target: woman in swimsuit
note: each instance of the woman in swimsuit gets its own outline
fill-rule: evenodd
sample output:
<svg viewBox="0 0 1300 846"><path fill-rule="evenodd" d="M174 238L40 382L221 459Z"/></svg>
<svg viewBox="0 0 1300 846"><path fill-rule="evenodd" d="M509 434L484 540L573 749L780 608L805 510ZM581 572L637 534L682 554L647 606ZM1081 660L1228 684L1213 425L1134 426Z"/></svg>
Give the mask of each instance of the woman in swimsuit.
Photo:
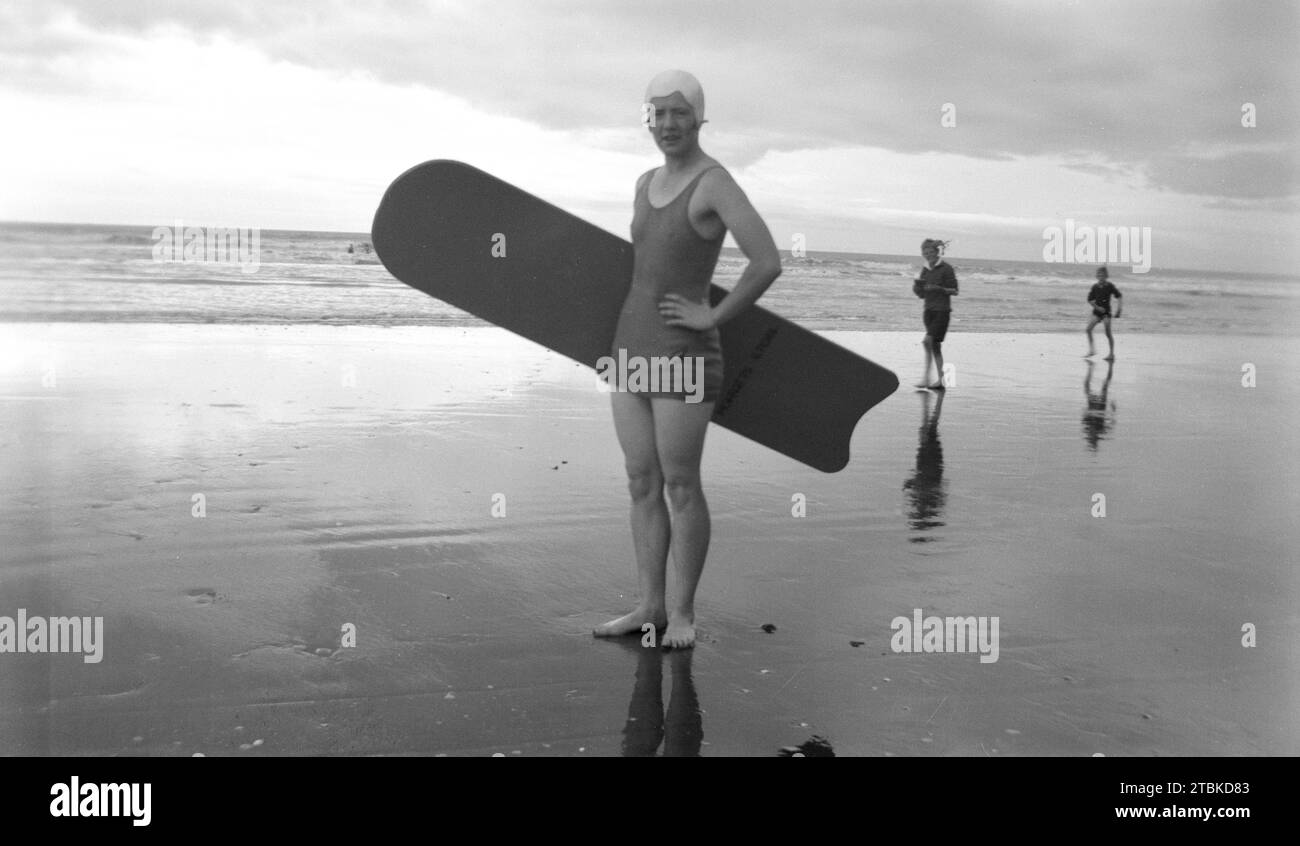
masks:
<svg viewBox="0 0 1300 846"><path fill-rule="evenodd" d="M647 622L662 630L664 647L693 647L695 640L694 598L710 542L710 518L699 477L704 437L722 383L723 367L718 327L754 303L781 273L780 256L767 227L729 173L699 147L699 129L704 120L704 98L699 82L683 71L665 71L652 80L646 94L648 129L664 157L664 165L641 176L636 185L632 229L634 277L616 331L612 354L617 361L621 349L628 358L679 362L677 372L702 373L702 392L691 392L682 384L655 383L653 392L630 381L611 393L616 433L625 456L631 496L631 521L640 593L639 605L631 612L594 629L596 637L641 634ZM715 305L709 305L709 285L727 231L749 262L733 291ZM666 600L666 563L670 548L675 562L676 600L670 609Z"/></svg>

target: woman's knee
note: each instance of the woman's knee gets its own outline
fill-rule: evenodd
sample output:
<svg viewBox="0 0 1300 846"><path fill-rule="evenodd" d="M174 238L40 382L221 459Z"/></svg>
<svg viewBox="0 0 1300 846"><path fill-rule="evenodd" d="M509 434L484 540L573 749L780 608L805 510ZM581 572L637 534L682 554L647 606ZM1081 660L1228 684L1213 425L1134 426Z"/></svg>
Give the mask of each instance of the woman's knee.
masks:
<svg viewBox="0 0 1300 846"><path fill-rule="evenodd" d="M666 472L664 479L665 487L669 501L675 510L679 510L689 507L702 497L702 488L699 473L695 472L680 470Z"/></svg>
<svg viewBox="0 0 1300 846"><path fill-rule="evenodd" d="M664 475L657 466L645 465L627 465L627 471L629 491L634 502L662 496L664 484Z"/></svg>

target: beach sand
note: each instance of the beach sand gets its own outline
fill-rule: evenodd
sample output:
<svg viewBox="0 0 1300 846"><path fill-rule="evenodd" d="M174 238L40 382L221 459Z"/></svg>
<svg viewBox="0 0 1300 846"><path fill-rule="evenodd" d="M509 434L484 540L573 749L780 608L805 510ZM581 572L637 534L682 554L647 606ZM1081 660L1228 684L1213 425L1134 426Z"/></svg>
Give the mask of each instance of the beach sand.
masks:
<svg viewBox="0 0 1300 846"><path fill-rule="evenodd" d="M0 752L7 754L283 755L288 754L561 755L680 754L770 756L820 735L838 755L1251 755L1300 753L1295 556L1297 549L1295 338L1128 336L1117 321L1119 352L1102 411L1089 411L1083 334L951 334L945 348L957 380L943 401L935 439L923 422L936 397L904 387L859 423L848 469L827 476L713 426L702 467L714 538L697 605L701 638L696 650L670 653L591 638L592 626L631 607L635 590L625 482L608 406L590 371L495 328L192 325L4 324L0 339L0 614L103 616L103 661L89 665L80 654L0 654ZM923 615L998 617L1000 655L894 653L892 619ZM919 333L829 333L831 338L896 371L906 387L920 374ZM1108 365L1097 359L1089 387L1100 393ZM1257 388L1241 386L1245 362L1256 366ZM1243 647L1243 624L1255 626L1257 646ZM1096 493L1105 494L1106 516L1093 517ZM357 645L340 645L349 624Z"/></svg>

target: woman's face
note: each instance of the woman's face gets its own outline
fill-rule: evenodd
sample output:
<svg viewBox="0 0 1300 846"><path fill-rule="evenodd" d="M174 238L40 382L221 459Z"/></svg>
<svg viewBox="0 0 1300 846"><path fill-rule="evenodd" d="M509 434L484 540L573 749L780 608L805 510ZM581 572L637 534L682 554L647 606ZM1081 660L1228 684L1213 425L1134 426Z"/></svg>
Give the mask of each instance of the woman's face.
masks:
<svg viewBox="0 0 1300 846"><path fill-rule="evenodd" d="M923 248L922 255L928 264L933 265L937 260L939 256L939 251L937 247L930 246Z"/></svg>
<svg viewBox="0 0 1300 846"><path fill-rule="evenodd" d="M699 126L693 109L680 92L675 92L669 96L652 98L650 102L654 109L654 120L648 128L660 150L667 155L680 155L688 151L697 141Z"/></svg>

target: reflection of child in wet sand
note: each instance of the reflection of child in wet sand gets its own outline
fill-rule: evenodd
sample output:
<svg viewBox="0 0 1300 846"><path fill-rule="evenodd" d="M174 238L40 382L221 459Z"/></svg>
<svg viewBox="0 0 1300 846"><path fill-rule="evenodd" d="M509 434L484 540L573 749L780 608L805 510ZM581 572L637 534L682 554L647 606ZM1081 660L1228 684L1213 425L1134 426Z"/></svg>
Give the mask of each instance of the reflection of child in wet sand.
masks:
<svg viewBox="0 0 1300 846"><path fill-rule="evenodd" d="M903 488L908 493L910 528L921 532L943 526L942 515L946 497L943 474L944 470L943 452L938 429L944 394L939 392L932 412L930 406L931 394L924 393L915 474L903 483ZM922 543L933 539L924 535L918 535L908 539L914 543Z"/></svg>
<svg viewBox="0 0 1300 846"><path fill-rule="evenodd" d="M1104 321L1106 334L1110 347L1110 353L1105 360L1114 361L1114 343L1111 326L1110 300L1112 296L1117 300L1114 318L1120 318L1122 310L1122 295L1108 278L1108 269L1104 266L1098 268L1096 272L1097 283L1089 290L1088 301L1093 311L1086 330L1089 347L1088 357L1095 355L1092 331L1097 324Z"/></svg>
<svg viewBox="0 0 1300 846"><path fill-rule="evenodd" d="M1085 440L1091 450L1096 451L1100 442L1107 434L1113 421L1108 416L1108 391L1113 372L1113 362L1108 363L1106 375L1099 394L1094 394L1091 385L1094 363L1089 361L1084 386L1087 404L1082 421ZM1115 411L1115 403L1110 401L1109 412Z"/></svg>

